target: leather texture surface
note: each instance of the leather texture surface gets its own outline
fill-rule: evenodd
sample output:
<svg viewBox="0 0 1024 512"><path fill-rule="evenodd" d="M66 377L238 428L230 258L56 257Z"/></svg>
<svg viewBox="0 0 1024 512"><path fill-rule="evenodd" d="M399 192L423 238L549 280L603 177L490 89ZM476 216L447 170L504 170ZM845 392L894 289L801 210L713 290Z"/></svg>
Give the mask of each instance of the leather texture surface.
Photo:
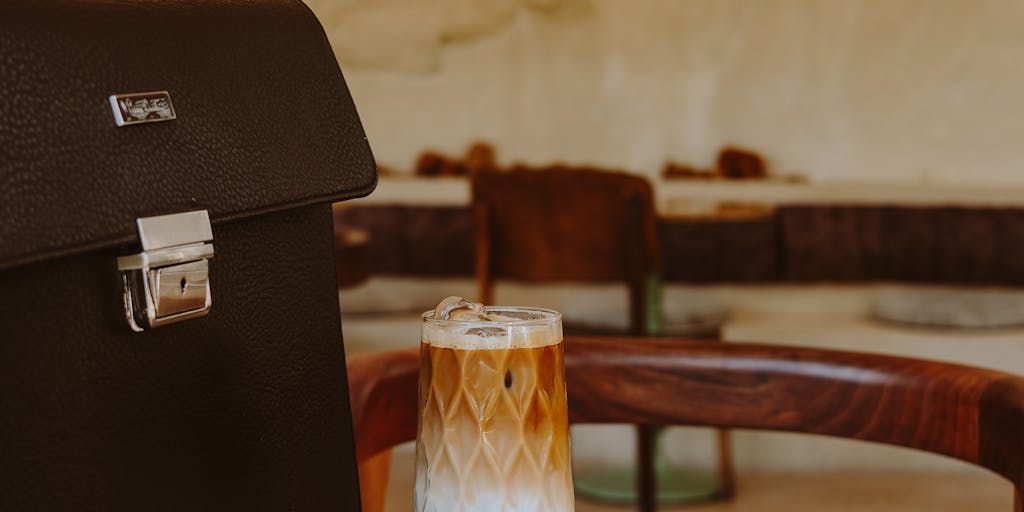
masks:
<svg viewBox="0 0 1024 512"><path fill-rule="evenodd" d="M359 495L334 268L331 201L368 194L376 183L375 165L352 102L322 30L308 9L295 0L6 0L0 3L0 284L0 511L359 511ZM213 306L208 316L135 334L125 319L116 256L139 251L136 217L209 209L216 253L209 269ZM177 120L116 128L108 95L169 90Z"/></svg>
<svg viewBox="0 0 1024 512"><path fill-rule="evenodd" d="M356 112L324 32L310 11L297 0L4 0L0 8L0 268L135 241L135 218L207 208L214 222L306 204L366 195L377 181L372 156ZM109 95L168 90L178 119L117 128L108 99Z"/></svg>
<svg viewBox="0 0 1024 512"><path fill-rule="evenodd" d="M213 307L208 316L140 333L129 331L121 305L121 293L113 249L30 265L0 274L6 290L0 297L0 405L0 511L359 511L359 500L344 357L335 287L330 205L318 205L214 226L216 257L211 263Z"/></svg>

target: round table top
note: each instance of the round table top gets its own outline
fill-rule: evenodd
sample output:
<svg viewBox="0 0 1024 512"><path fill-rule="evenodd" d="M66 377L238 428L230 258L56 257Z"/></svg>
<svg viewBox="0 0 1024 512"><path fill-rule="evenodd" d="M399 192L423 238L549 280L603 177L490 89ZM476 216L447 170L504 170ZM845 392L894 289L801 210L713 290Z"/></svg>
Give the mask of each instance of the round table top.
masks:
<svg viewBox="0 0 1024 512"><path fill-rule="evenodd" d="M709 333L715 332L724 325L729 315L728 307L710 295L698 292L666 295L661 306L662 311L660 335L688 337L692 336L703 337ZM574 300L564 305L562 311L566 323L580 325L590 329L612 331L624 331L628 329L629 315L627 306L592 300L586 294L582 294Z"/></svg>
<svg viewBox="0 0 1024 512"><path fill-rule="evenodd" d="M1004 290L994 289L973 289L950 287L940 287L915 290L904 290L884 293L875 298L871 306L871 313L874 318L885 321L933 327L972 328L991 328L1024 325L1024 295Z"/></svg>

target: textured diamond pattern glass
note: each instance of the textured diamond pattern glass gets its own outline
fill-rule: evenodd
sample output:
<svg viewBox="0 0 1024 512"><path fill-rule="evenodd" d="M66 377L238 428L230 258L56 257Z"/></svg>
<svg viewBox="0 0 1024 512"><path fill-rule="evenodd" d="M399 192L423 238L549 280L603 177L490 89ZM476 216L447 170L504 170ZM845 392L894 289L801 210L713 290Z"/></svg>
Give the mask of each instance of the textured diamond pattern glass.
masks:
<svg viewBox="0 0 1024 512"><path fill-rule="evenodd" d="M421 354L420 391L420 420L417 454L416 512L570 512L574 509L560 329L559 324L556 335L550 328L541 335L526 336L515 348L468 347L471 343L440 343L430 339L425 328Z"/></svg>

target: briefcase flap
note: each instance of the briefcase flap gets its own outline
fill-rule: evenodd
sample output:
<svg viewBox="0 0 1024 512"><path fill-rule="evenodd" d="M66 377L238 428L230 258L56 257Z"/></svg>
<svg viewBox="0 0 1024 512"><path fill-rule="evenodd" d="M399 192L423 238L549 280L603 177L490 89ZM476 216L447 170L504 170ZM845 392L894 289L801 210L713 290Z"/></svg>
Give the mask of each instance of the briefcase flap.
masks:
<svg viewBox="0 0 1024 512"><path fill-rule="evenodd" d="M376 184L375 165L353 103L323 30L311 12L297 0L106 1L11 0L0 5L0 269L137 241L136 218L207 209L214 224L321 202L336 201L368 194Z"/></svg>

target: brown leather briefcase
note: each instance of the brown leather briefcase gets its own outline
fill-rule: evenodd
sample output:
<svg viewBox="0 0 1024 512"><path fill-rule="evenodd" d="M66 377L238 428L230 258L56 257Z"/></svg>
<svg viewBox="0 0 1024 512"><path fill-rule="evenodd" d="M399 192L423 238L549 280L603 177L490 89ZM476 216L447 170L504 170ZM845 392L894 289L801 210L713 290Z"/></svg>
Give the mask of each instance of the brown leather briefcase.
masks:
<svg viewBox="0 0 1024 512"><path fill-rule="evenodd" d="M368 194L376 183L375 166L358 117L323 30L307 7L294 0L5 0L0 3L0 511L358 511L359 496L333 261L331 202Z"/></svg>

